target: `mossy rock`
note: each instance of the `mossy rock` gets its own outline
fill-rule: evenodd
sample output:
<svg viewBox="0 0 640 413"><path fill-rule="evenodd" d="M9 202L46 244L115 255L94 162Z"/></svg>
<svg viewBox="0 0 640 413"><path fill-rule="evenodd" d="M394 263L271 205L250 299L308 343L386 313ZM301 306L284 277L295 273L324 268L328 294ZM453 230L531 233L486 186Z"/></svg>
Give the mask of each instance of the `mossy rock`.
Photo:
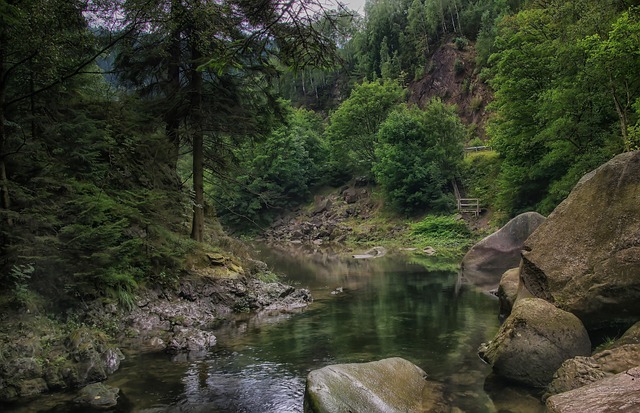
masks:
<svg viewBox="0 0 640 413"><path fill-rule="evenodd" d="M621 154L582 178L570 194L525 242L521 278L524 285L533 295L551 302L557 306L578 316L590 332L607 328L613 325L629 325L640 319L640 228L640 151Z"/></svg>
<svg viewBox="0 0 640 413"><path fill-rule="evenodd" d="M586 330L578 318L572 314L559 309L544 300L535 298L524 298L516 301L511 314L502 325L493 341L481 347L480 356L492 366L495 373L499 376L512 381L534 387L544 387L552 381L553 375L565 360L578 356L590 356L591 344Z"/></svg>
<svg viewBox="0 0 640 413"><path fill-rule="evenodd" d="M306 386L304 408L305 413L383 412L387 413L402 412L435 412L448 411L444 399L441 385L426 380L426 373L414 364L402 358L390 358L374 362L333 365L309 372Z"/></svg>

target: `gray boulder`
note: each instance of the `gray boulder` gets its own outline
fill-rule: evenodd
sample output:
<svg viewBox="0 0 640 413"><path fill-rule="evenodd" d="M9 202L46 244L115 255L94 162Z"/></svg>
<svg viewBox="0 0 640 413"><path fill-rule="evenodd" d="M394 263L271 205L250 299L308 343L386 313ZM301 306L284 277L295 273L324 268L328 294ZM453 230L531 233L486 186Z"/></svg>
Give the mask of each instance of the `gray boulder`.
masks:
<svg viewBox="0 0 640 413"><path fill-rule="evenodd" d="M608 372L603 371L602 366L595 360L591 357L579 356L565 361L555 373L552 381L549 385L543 399L546 399L551 396L573 390L603 379L609 376Z"/></svg>
<svg viewBox="0 0 640 413"><path fill-rule="evenodd" d="M546 397L575 389L597 381L609 376L623 372L640 365L640 353L639 330L640 323L636 323L620 338L606 348L601 350L589 357L578 357L565 361L554 375L554 379L547 389Z"/></svg>
<svg viewBox="0 0 640 413"><path fill-rule="evenodd" d="M500 305L500 309L499 313L501 317L505 317L510 314L518 294L520 268L512 268L504 273L501 278L497 292L497 296L499 299Z"/></svg>
<svg viewBox="0 0 640 413"><path fill-rule="evenodd" d="M583 177L570 194L553 212L549 218L525 241L521 277L523 284L533 295L554 303L558 307L576 314L590 331L609 326L613 323L627 324L637 321L640 316L640 196L640 151L620 154L599 168Z"/></svg>
<svg viewBox="0 0 640 413"><path fill-rule="evenodd" d="M545 221L545 217L535 212L528 212L519 215L511 220L504 226L496 232L486 237L473 246L465 255L462 262L462 274L466 281L481 287L496 288L501 276L506 270L519 266L522 246L527 238Z"/></svg>
<svg viewBox="0 0 640 413"><path fill-rule="evenodd" d="M310 372L307 378L304 406L305 413L330 413L365 412L369 413L382 412L388 413L401 412L433 412L448 411L442 396L442 386L426 381L426 373L414 364L401 358L391 358L367 363L332 365Z"/></svg>
<svg viewBox="0 0 640 413"><path fill-rule="evenodd" d="M499 330L494 340L480 347L479 355L490 364L497 375L512 381L536 387L544 387L551 382L553 375L565 360L578 356L589 356L591 345L587 332L578 318L571 314L562 310L543 300L535 298L524 298L516 301L511 314L505 321Z"/></svg>
<svg viewBox="0 0 640 413"><path fill-rule="evenodd" d="M604 379L580 388L553 396L547 400L546 405L550 413L626 413L637 413L640 406L640 368L634 368L622 373Z"/></svg>

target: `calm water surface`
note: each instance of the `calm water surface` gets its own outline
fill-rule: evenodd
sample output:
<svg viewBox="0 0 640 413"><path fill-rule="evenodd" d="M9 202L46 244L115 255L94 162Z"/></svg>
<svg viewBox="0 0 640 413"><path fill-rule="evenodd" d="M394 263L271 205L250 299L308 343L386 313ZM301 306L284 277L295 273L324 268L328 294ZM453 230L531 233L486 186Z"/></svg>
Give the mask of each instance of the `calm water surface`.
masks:
<svg viewBox="0 0 640 413"><path fill-rule="evenodd" d="M431 379L443 383L452 406L463 412L538 412L543 410L538 401L524 390L508 387L487 378L491 370L475 355L479 344L492 338L498 327L498 301L474 287L457 285L457 272L432 269L443 266L434 261L417 263L408 258L385 257L371 260L339 260L330 254L298 255L291 251L278 253L262 247L262 259L277 271L286 275L285 281L311 290L315 300L308 308L287 314L262 314L228 321L217 331L218 345L212 352L193 358L185 356L173 360L164 355L129 356L120 369L106 383L119 387L127 400L114 411L154 413L167 412L302 412L305 378L310 370L337 363L371 361L394 356L406 358L424 369ZM73 406L52 400L53 408L47 407L46 400L25 411L73 412ZM331 294L339 286L345 292Z"/></svg>

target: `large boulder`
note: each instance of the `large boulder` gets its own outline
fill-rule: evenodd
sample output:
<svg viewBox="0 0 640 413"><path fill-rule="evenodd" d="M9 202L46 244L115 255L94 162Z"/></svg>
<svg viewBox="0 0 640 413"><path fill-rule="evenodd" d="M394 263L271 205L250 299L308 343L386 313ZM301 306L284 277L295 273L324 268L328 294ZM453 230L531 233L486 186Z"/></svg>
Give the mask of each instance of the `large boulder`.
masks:
<svg viewBox="0 0 640 413"><path fill-rule="evenodd" d="M611 344L606 348L598 351L590 357L578 357L565 361L555 374L552 382L547 389L546 397L575 389L600 380L606 377L626 371L632 368L640 366L640 322L629 329L622 337Z"/></svg>
<svg viewBox="0 0 640 413"><path fill-rule="evenodd" d="M549 397L558 394L573 390L603 379L609 376L608 372L603 371L601 365L591 357L578 356L565 361L556 372L543 397L545 400Z"/></svg>
<svg viewBox="0 0 640 413"><path fill-rule="evenodd" d="M521 275L522 283L533 295L554 303L558 307L576 314L590 331L608 327L614 323L629 324L640 319L640 222L640 151L620 154L599 168L583 177L569 195L525 242Z"/></svg>
<svg viewBox="0 0 640 413"><path fill-rule="evenodd" d="M544 216L534 212L527 212L517 216L496 232L486 237L473 246L465 255L462 262L463 276L465 280L475 285L482 287L494 288L498 283L502 274L507 270L519 266L522 247L525 241L545 220Z"/></svg>
<svg viewBox="0 0 640 413"><path fill-rule="evenodd" d="M637 413L640 405L640 368L634 368L622 373L604 379L580 388L550 397L546 403L549 413L583 413L588 412Z"/></svg>
<svg viewBox="0 0 640 413"><path fill-rule="evenodd" d="M502 275L498 289L496 294L500 303L500 307L499 314L501 318L505 318L510 314L518 294L520 268L513 268L508 270Z"/></svg>
<svg viewBox="0 0 640 413"><path fill-rule="evenodd" d="M480 356L491 365L498 376L520 383L536 387L543 387L550 383L554 374L564 361L576 356L586 356L590 354L591 345L587 332L578 318L571 314L562 310L543 300L535 298L526 298L517 300L510 315L500 328L494 340L480 347Z"/></svg>
<svg viewBox="0 0 640 413"><path fill-rule="evenodd" d="M305 413L389 412L433 412L448 411L442 396L442 386L426 381L426 373L414 364L402 358L391 358L368 363L332 365L310 372L307 378L304 406Z"/></svg>

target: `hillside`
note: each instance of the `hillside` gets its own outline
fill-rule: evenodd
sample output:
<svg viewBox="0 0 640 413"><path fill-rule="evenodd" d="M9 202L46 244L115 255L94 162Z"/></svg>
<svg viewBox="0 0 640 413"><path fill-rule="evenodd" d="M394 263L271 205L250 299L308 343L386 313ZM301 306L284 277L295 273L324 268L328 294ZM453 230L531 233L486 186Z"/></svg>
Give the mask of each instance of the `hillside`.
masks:
<svg viewBox="0 0 640 413"><path fill-rule="evenodd" d="M456 38L450 36L436 49L429 59L427 66L427 73L420 79L409 84L408 88L410 93L409 102L424 107L433 97L438 97L448 104L456 105L458 114L462 120L470 129L470 138L477 137L484 138L486 122L488 118L487 105L493 98L489 88L479 77L479 72L476 67L476 52L474 43L461 42L459 48L456 42Z"/></svg>

